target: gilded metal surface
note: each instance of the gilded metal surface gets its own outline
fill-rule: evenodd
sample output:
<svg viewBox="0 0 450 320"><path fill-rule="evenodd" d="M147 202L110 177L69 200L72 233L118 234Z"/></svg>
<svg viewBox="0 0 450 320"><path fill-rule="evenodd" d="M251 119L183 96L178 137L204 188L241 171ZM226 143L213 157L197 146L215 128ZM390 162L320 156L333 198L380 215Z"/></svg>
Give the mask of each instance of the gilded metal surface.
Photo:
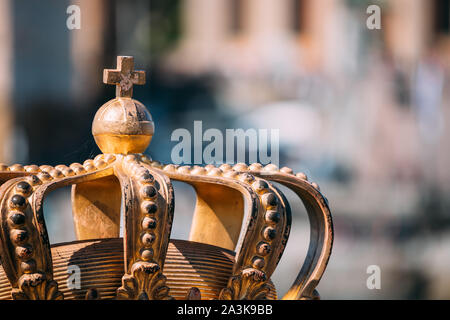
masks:
<svg viewBox="0 0 450 320"><path fill-rule="evenodd" d="M104 83L117 85L117 97L103 105L97 113L93 122L92 133L103 154L81 164L75 163L68 166L0 165L0 253L2 264L0 271L0 299L171 299L275 299L276 292L270 279L283 253L290 233L291 219L290 207L283 195L271 182L279 183L293 190L303 201L309 216L311 232L308 254L296 280L283 299L319 299L316 288L326 267L332 249L333 231L331 216L326 198L320 193L318 185L309 182L303 173L294 174L291 169L255 163L251 165L192 166L164 165L141 154L148 146L155 131L151 115L142 104L132 98L132 85L145 83L145 73L133 70L133 57L118 57L118 69L104 71ZM50 247L44 219L43 200L51 190L72 184L72 206L77 242ZM197 200L189 241L171 240L170 236L175 204L171 179L190 184L196 190ZM82 287L79 291L67 288L67 267L76 263L82 270ZM124 238L119 238L121 210L124 216Z"/></svg>
<svg viewBox="0 0 450 320"><path fill-rule="evenodd" d="M133 57L127 57L119 56L117 59L117 70L105 69L103 80L105 84L112 84L116 85L116 98L105 103L97 112L94 118L92 129L92 133L97 144L103 153L117 154L140 153L144 152L150 142L154 132L154 124L151 116L143 104L138 101L131 98L134 84L141 85L145 83L145 71L134 71L134 62Z"/></svg>
<svg viewBox="0 0 450 320"><path fill-rule="evenodd" d="M53 245L51 249L54 267L54 279L57 283L60 292L64 294L64 300L85 299L86 295L90 289L95 289L101 299L115 299L117 290L122 284L122 278L124 274L124 261L123 240L119 238L103 239L78 241ZM229 250L214 246L181 240L170 240L163 270L163 274L167 277L166 285L170 288L170 295L176 299L185 299L189 288L198 288L202 300L218 299L220 291L227 285L228 278L231 276L235 253ZM67 272L67 268L72 265L79 265L81 276L81 289L68 287L68 280L71 274ZM11 286L0 265L0 300L11 299ZM277 298L273 284L269 282L270 290L268 298L272 300Z"/></svg>

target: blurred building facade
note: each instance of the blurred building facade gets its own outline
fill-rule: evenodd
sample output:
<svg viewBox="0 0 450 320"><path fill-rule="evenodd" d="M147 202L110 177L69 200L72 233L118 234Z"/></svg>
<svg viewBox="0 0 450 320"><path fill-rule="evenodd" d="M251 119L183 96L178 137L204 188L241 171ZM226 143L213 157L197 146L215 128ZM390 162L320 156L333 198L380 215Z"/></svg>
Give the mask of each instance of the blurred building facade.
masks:
<svg viewBox="0 0 450 320"><path fill-rule="evenodd" d="M218 94L224 107L237 116L249 113L238 125L282 127L281 142L297 139L284 147L289 150L285 165L307 170L319 181L331 201L337 227L335 253L326 276L332 285L325 289L328 296L350 298L449 297L449 282L445 274L450 255L438 249L449 240L450 204L447 195L450 191L450 149L446 142L450 137L448 126L450 100L448 93L450 1L415 1L267 0L253 0L217 1L187 0L182 2L181 16L183 33L178 46L166 59L167 69L187 74L210 73L218 74L223 80ZM371 264L379 265L384 272L384 291L370 291L365 287L366 269ZM381 30L370 30L366 27L367 7L372 4L380 5L382 24ZM261 123L261 113L270 114Z"/></svg>

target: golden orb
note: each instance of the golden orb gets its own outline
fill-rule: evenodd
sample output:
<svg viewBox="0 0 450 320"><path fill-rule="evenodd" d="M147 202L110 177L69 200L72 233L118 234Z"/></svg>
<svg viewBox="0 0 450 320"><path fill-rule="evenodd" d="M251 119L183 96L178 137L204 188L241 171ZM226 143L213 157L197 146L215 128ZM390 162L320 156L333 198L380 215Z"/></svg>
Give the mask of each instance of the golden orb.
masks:
<svg viewBox="0 0 450 320"><path fill-rule="evenodd" d="M151 115L142 103L134 99L126 97L118 97L107 102L98 110L94 118L92 126L92 133L97 145L103 153L115 153L120 154L143 153L150 143L154 132L154 124Z"/></svg>

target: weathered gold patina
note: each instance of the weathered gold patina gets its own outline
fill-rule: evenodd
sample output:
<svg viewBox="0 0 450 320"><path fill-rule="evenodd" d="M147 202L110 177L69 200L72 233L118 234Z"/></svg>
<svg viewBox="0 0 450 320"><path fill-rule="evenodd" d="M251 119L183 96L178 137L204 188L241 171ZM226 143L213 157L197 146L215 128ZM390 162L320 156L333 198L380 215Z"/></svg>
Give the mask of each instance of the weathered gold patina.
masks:
<svg viewBox="0 0 450 320"><path fill-rule="evenodd" d="M164 165L142 154L149 144L154 133L154 124L150 114L142 103L132 99L133 84L145 84L144 71L134 71L132 57L118 57L118 69L104 71L104 83L117 85L116 98L103 105L96 114L92 128L94 138L103 153L81 164L75 162L69 166L0 165L0 252L2 264L0 268L0 299L200 299L277 299L276 291L270 279L282 255L290 232L291 216L289 205L283 195L271 182L275 182L290 188L301 198L308 212L311 227L309 248L306 259L295 282L283 299L315 299L319 297L315 289L325 270L332 249L333 231L331 216L326 199L320 192L317 184L309 182L303 173L294 174L291 169L255 163L250 165L192 166ZM77 241L50 246L45 225L43 200L51 190L72 184L72 208ZM196 190L197 200L189 241L175 240L170 238L175 202L171 179L190 184ZM73 264L80 268L81 288L73 288L67 284L68 270ZM124 237L120 238L121 207L123 213Z"/></svg>

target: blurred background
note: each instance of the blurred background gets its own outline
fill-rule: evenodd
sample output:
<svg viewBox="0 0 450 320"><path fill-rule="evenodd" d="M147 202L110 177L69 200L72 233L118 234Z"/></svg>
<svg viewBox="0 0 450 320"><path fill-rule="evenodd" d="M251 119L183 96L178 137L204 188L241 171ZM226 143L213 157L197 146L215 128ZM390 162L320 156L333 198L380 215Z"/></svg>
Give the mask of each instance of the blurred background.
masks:
<svg viewBox="0 0 450 320"><path fill-rule="evenodd" d="M147 85L135 87L134 97L144 103L153 115L157 131L147 153L160 162L171 162L170 153L176 142L170 142L171 133L178 128L193 129L193 120L203 120L203 128L280 129L280 164L306 173L311 180L317 182L329 201L335 224L335 244L328 267L318 289L323 299L450 299L450 97L449 93L450 45L450 0L164 0L140 1L86 0L78 1L58 0L24 1L0 0L0 162L55 165L83 161L100 153L91 135L91 123L96 110L115 95L113 87L102 84L102 69L116 67L116 55L134 55L136 69L147 70ZM308 246L309 226L303 205L291 192L285 191L293 207L293 228L286 252L273 278L281 295L287 291L301 266ZM70 189L53 192L45 205L51 243L75 240L71 222ZM176 205L173 238L187 239L195 198L193 189L176 182ZM80 5L82 29L70 30L66 27L67 7L72 4ZM381 30L368 30L366 8L372 4L381 6ZM381 289L369 290L366 285L368 265L378 265L381 269Z"/></svg>

